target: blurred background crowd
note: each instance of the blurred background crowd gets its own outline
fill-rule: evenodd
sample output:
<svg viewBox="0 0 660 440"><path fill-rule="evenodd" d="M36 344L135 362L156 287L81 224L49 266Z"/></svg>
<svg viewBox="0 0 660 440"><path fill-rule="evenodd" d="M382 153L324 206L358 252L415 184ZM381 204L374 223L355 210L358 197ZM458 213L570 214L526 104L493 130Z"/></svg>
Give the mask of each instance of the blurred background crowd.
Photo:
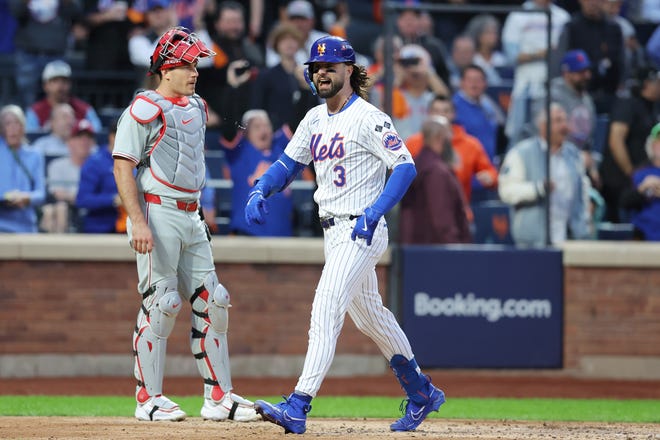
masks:
<svg viewBox="0 0 660 440"><path fill-rule="evenodd" d="M0 159L0 232L124 232L126 219L113 181L111 156L117 119L138 89L155 87L145 72L159 36L171 26L182 25L196 32L218 55L200 62L197 92L208 102L207 155L208 183L202 198L206 222L216 235L316 236L322 234L313 200L313 169L308 169L274 201L269 227L249 227L242 218L247 190L281 152L307 110L321 102L307 87L302 71L313 41L328 33L349 39L371 76L370 102L388 112L417 162L418 177L401 204L397 232L402 243L501 243L528 246L558 245L569 239L617 239L660 240L660 75L660 0L402 1L395 18L395 35L385 42L383 1L376 0L244 0L0 0ZM388 56L393 61L392 88L386 91L385 66ZM424 10L425 5L455 5L456 11ZM479 5L516 7L515 11L479 9ZM384 108L386 95L391 97L391 108Z"/></svg>

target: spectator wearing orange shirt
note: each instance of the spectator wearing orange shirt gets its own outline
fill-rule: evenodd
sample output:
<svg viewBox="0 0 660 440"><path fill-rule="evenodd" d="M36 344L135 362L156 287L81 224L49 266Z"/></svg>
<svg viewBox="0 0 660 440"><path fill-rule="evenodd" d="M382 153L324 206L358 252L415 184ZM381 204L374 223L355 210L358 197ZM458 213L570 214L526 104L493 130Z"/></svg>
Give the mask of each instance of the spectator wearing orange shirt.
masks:
<svg viewBox="0 0 660 440"><path fill-rule="evenodd" d="M452 123L452 146L457 156L453 170L463 190L466 202L470 204L474 179L482 186L486 188L495 188L497 184L498 173L488 157L487 153L478 139L468 134L462 126ZM453 122L455 118L455 111L451 98L441 95L436 95L429 105L428 112L429 117L434 116L443 116ZM406 139L405 143L413 157L417 156L423 145L423 137L421 133L417 133Z"/></svg>

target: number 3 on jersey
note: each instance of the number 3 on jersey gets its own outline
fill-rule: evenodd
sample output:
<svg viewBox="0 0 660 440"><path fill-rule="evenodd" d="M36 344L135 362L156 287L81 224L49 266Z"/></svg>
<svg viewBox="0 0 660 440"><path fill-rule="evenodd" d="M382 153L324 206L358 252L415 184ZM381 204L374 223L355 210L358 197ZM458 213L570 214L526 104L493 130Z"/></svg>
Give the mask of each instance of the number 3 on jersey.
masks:
<svg viewBox="0 0 660 440"><path fill-rule="evenodd" d="M337 178L333 180L333 182L336 186L343 187L346 182L346 175L344 167L340 165L338 165L333 168L333 170L336 174Z"/></svg>

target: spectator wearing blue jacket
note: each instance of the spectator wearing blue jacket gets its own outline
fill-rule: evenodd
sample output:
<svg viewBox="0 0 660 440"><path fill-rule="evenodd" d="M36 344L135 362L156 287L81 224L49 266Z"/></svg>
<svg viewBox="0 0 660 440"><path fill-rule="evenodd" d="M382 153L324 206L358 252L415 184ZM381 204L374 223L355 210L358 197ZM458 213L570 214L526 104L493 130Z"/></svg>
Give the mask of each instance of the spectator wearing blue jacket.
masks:
<svg viewBox="0 0 660 440"><path fill-rule="evenodd" d="M108 143L105 148L101 148L87 159L81 167L79 186L76 199L76 206L81 210L82 224L81 231L85 233L103 233L124 232L117 229L117 222L120 216L121 199L119 196L113 173L113 159L111 155L114 145L116 130L116 123L113 123L109 130L108 137Z"/></svg>
<svg viewBox="0 0 660 440"><path fill-rule="evenodd" d="M223 144L233 184L232 191L232 210L230 222L230 233L238 235L265 236L291 236L293 232L293 205L290 189L275 194L269 198L269 206L270 214L269 221L263 225L247 225L244 214L244 208L247 197L255 182L279 157L284 151L289 139L287 135L282 131L274 133L268 114L265 110L256 109L247 111L242 118L242 124L246 129L244 135L236 145Z"/></svg>
<svg viewBox="0 0 660 440"><path fill-rule="evenodd" d="M28 146L25 134L25 116L23 111L18 105L6 105L0 111L0 232L21 233L38 233L36 209L44 203L46 194L44 158L42 154Z"/></svg>
<svg viewBox="0 0 660 440"><path fill-rule="evenodd" d="M453 101L456 112L455 123L464 127L467 133L479 139L493 164L499 165L499 161L496 157L498 144L498 132L499 126L504 124L504 114L502 110L486 93L488 86L486 75L483 69L476 65L472 64L463 69L461 73L460 87L453 97Z"/></svg>

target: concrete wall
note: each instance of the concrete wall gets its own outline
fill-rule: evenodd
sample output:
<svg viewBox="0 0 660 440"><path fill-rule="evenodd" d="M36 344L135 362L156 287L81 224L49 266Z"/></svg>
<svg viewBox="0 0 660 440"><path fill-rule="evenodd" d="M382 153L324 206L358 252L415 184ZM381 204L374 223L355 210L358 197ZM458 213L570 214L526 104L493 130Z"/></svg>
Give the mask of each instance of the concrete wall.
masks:
<svg viewBox="0 0 660 440"><path fill-rule="evenodd" d="M102 235L0 235L0 377L100 375L124 376L132 374L131 338L139 303L134 257L124 236ZM660 245L644 243L605 242L572 242L564 247L565 300L564 369L547 373L626 378L660 378ZM306 349L309 316L314 291L323 263L322 241L318 239L260 239L217 237L213 242L217 273L232 295L229 336L233 376L298 376ZM379 374L388 368L376 347L347 318L330 375ZM188 345L188 307L179 317L168 346L167 375L197 375ZM390 255L386 253L377 269L382 296L386 298Z"/></svg>
<svg viewBox="0 0 660 440"><path fill-rule="evenodd" d="M136 288L137 280L134 257L124 236L100 235L0 235L0 377L103 375L123 376L132 374L132 334L140 301ZM292 377L301 370L307 343L307 333L313 295L322 268L323 256L322 241L318 239L252 239L223 237L212 240L218 277L231 293L229 344L233 376L266 375ZM331 375L378 374L386 372L386 364L375 345L346 319ZM198 375L188 344L190 307L186 304L168 341L167 375ZM387 288L387 266L390 255L385 255L377 270L383 296Z"/></svg>
<svg viewBox="0 0 660 440"><path fill-rule="evenodd" d="M574 242L566 245L564 251L565 316L564 345L564 365L566 369L586 376L628 378L660 378L660 244L625 242Z"/></svg>

